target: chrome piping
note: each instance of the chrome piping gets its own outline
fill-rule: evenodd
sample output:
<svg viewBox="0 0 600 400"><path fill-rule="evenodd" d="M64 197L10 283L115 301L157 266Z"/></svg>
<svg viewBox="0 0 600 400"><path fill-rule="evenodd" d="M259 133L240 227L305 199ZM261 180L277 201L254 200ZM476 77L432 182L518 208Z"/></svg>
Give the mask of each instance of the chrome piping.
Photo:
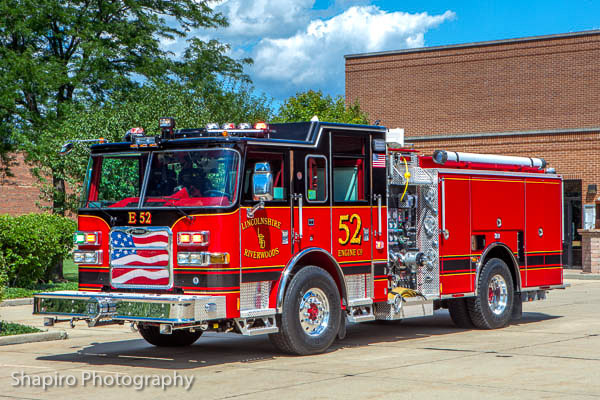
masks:
<svg viewBox="0 0 600 400"><path fill-rule="evenodd" d="M345 279L341 267L330 253L320 248L312 247L303 250L296 254L288 263L285 267L279 282L278 290L276 300L276 309L277 313L281 313L283 310L283 301L286 287L287 287L290 276L293 269L299 260L309 253L315 252L319 252L327 256L335 266L338 274L338 277L342 283L342 300L345 301L347 297L347 288Z"/></svg>

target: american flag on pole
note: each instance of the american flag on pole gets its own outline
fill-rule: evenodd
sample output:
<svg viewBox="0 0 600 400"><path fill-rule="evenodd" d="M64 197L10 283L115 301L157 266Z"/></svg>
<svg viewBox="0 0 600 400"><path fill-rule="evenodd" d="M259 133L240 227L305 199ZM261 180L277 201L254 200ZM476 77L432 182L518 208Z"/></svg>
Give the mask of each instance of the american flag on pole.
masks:
<svg viewBox="0 0 600 400"><path fill-rule="evenodd" d="M385 168L386 166L386 155L384 154L373 154L373 158L372 163L373 168Z"/></svg>
<svg viewBox="0 0 600 400"><path fill-rule="evenodd" d="M111 283L118 285L148 285L165 286L169 284L169 238L167 232L161 231L135 235L115 229L110 235L111 243Z"/></svg>

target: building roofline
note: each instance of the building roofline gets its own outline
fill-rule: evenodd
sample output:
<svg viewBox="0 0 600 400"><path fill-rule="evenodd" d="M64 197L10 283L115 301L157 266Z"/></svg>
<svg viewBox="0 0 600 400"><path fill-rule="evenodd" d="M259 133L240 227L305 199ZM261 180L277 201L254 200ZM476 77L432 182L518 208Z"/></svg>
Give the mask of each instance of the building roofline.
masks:
<svg viewBox="0 0 600 400"><path fill-rule="evenodd" d="M344 55L345 60L382 56L429 52L443 50L451 50L468 48L520 43L538 41L557 39L577 37L585 36L600 35L600 29L595 30L590 30L566 33L555 34L506 39L456 44L417 48L376 52L362 53Z"/></svg>
<svg viewBox="0 0 600 400"><path fill-rule="evenodd" d="M416 142L430 141L449 140L479 139L505 137L522 136L553 135L567 134L588 133L600 132L600 127L593 127L589 128L562 129L550 130L513 131L503 132L475 133L469 133L447 134L423 136L405 136L405 141Z"/></svg>

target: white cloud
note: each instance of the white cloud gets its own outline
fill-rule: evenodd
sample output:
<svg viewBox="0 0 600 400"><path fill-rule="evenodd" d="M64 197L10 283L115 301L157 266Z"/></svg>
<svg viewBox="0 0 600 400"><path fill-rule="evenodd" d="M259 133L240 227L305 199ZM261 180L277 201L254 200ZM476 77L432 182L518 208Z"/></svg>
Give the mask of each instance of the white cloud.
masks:
<svg viewBox="0 0 600 400"><path fill-rule="evenodd" d="M256 84L276 97L293 95L298 91L309 89L322 89L325 93L339 94L343 93L344 75L344 54L380 51L419 47L424 46L424 34L429 30L454 17L454 12L448 11L440 15L430 15L426 13L411 14L402 12L387 12L376 6L354 6L341 13L328 19L316 19L307 23L305 28L298 30L288 37L278 35L268 36L259 41L252 52L255 63L249 73ZM281 0L282 3L293 3L305 6L313 1L303 1ZM256 3L267 4L268 0L252 0ZM237 4L242 0L231 1Z"/></svg>
<svg viewBox="0 0 600 400"><path fill-rule="evenodd" d="M222 36L235 43L245 43L255 41L263 37L278 38L291 36L307 25L310 20L310 12L316 0L225 0L215 7L215 11L225 14L229 22L229 26L219 32Z"/></svg>

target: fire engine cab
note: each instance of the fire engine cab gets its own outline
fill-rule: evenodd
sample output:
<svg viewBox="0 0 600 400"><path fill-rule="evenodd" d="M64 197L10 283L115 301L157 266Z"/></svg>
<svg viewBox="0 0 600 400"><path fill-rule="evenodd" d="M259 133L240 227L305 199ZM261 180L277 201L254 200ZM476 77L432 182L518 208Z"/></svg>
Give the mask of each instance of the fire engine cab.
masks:
<svg viewBox="0 0 600 400"><path fill-rule="evenodd" d="M160 118L161 136L145 136L141 128L129 131L124 142L92 144L75 239L74 261L79 264L79 290L36 294L33 313L46 315L45 323L85 320L89 326L129 322L149 343L159 346L189 346L207 330L251 335L268 334L276 348L295 354L312 354L325 351L337 337L344 337L346 321L394 320L431 315L435 309L447 307L456 326L490 329L503 327L522 313L522 302L543 299L548 289L564 288L562 274L562 180L542 159L439 151L427 157L404 145L403 131L376 126L342 124L314 121L282 124L212 124L200 129L176 129L173 118Z"/></svg>

